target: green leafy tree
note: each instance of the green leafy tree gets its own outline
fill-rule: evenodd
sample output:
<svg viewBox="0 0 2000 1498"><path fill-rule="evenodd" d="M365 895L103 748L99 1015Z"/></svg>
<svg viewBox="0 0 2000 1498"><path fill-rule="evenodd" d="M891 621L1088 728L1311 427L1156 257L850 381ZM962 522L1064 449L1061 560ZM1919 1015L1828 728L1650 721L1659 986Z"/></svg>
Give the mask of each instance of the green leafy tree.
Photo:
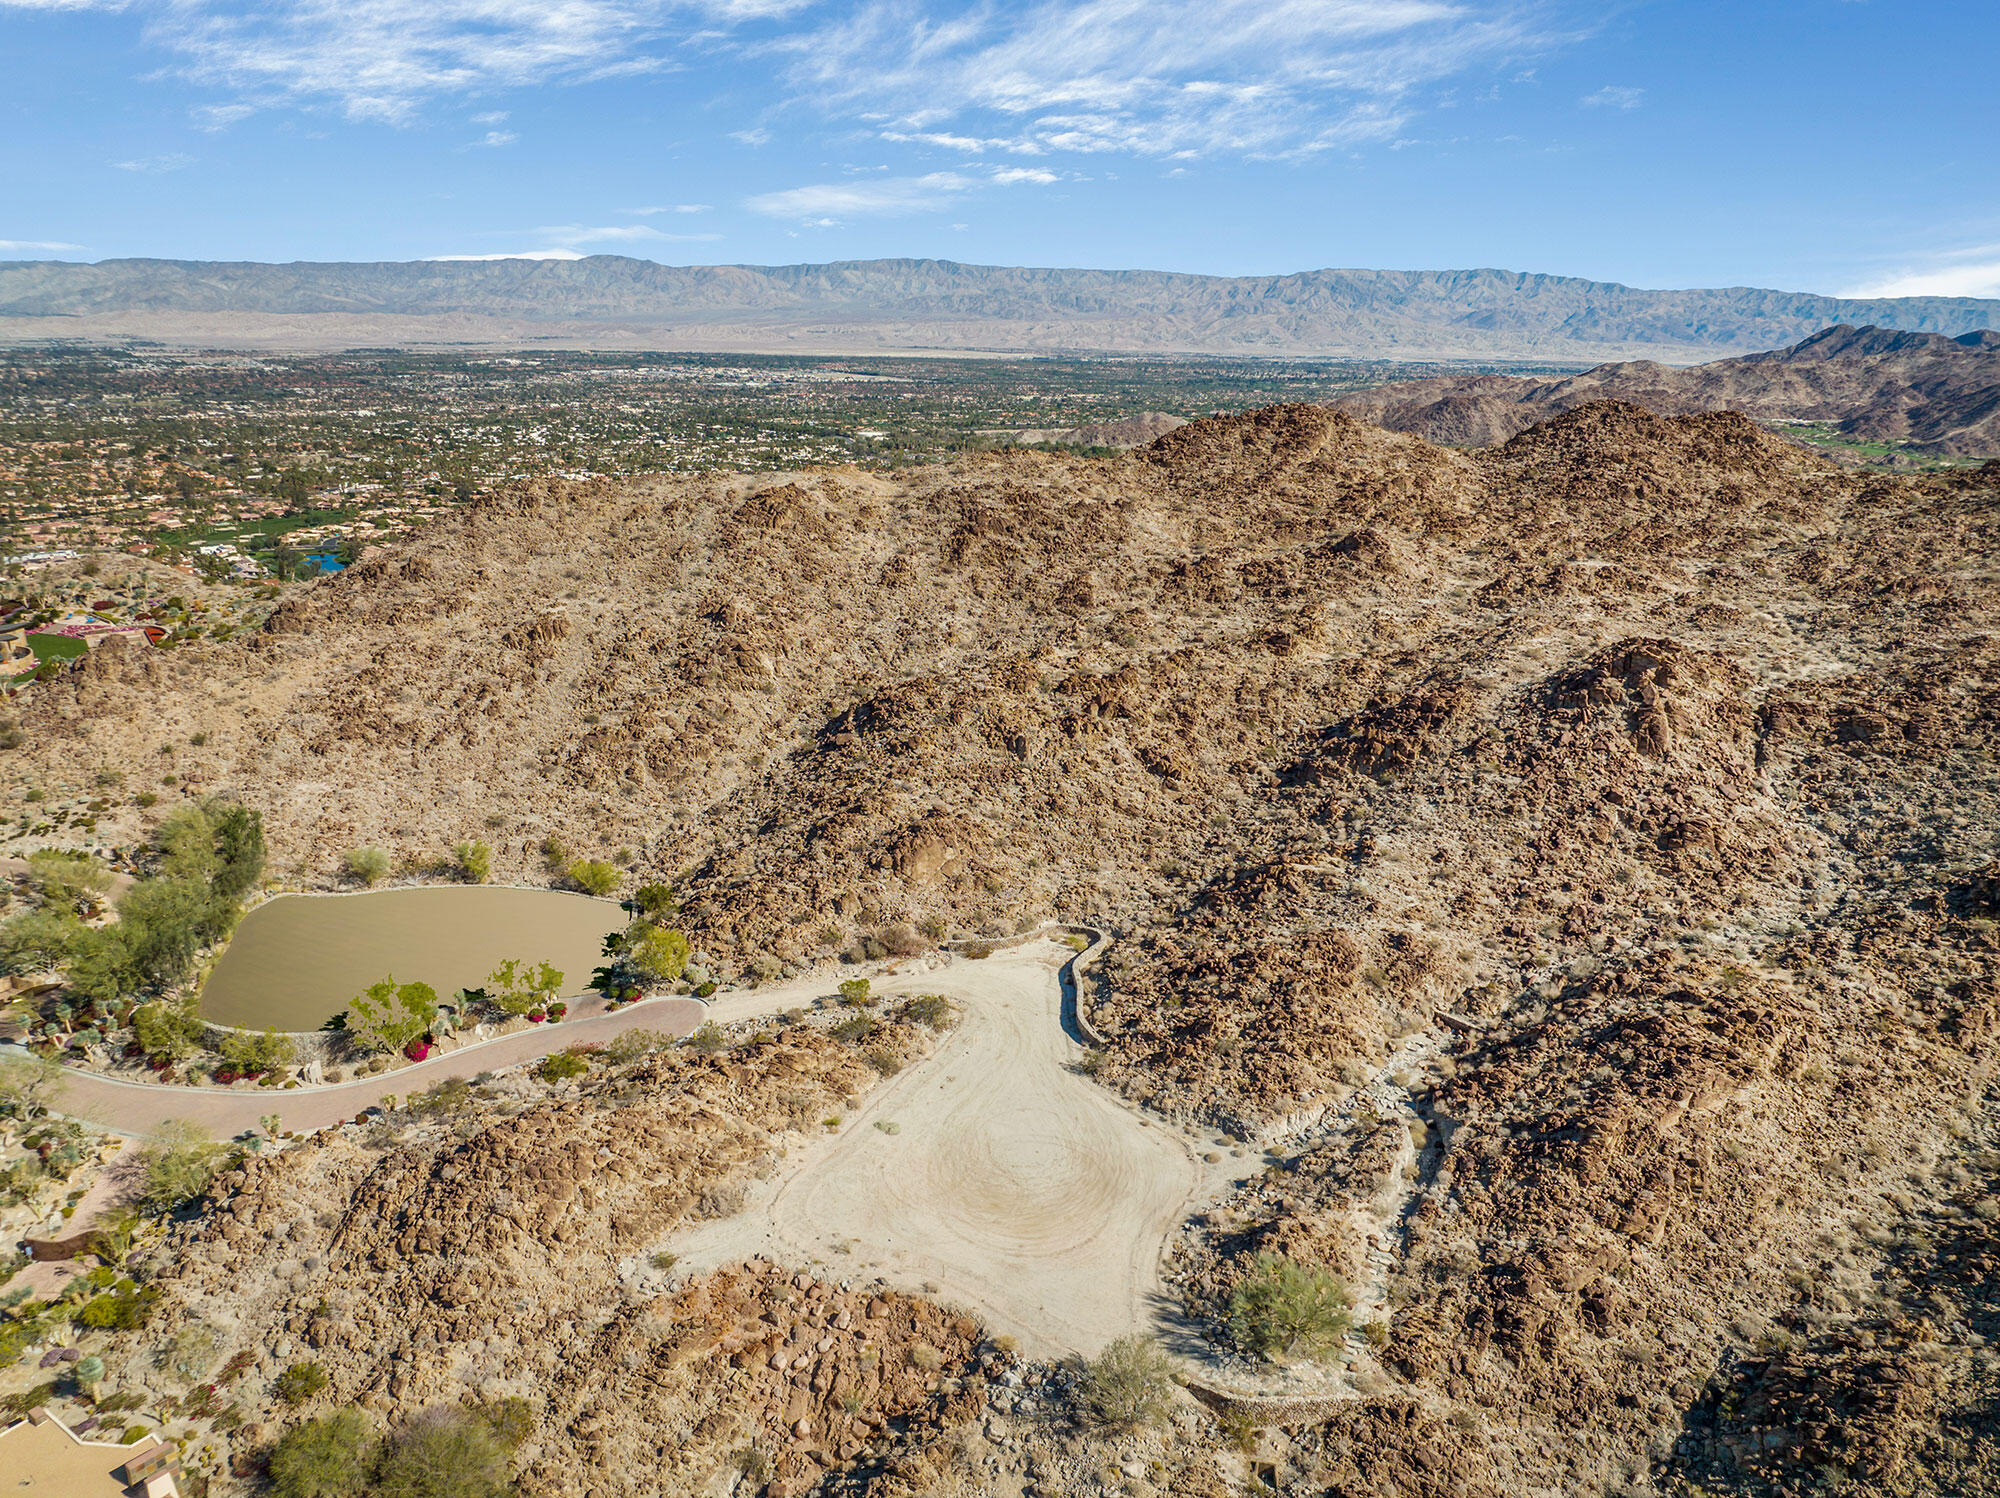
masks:
<svg viewBox="0 0 2000 1498"><path fill-rule="evenodd" d="M628 930L624 955L629 965L650 981L665 983L678 979L687 967L690 947L686 937L676 930L641 921Z"/></svg>
<svg viewBox="0 0 2000 1498"><path fill-rule="evenodd" d="M45 1116L59 1098L66 1080L62 1067L52 1060L31 1056L0 1059L0 1119L5 1119L8 1129L28 1127Z"/></svg>
<svg viewBox="0 0 2000 1498"><path fill-rule="evenodd" d="M289 1037L269 1028L259 1033L224 1032L219 1043L220 1054L227 1064L244 1074L259 1074L278 1070L294 1064L296 1057L296 1045Z"/></svg>
<svg viewBox="0 0 2000 1498"><path fill-rule="evenodd" d="M140 1006L133 1013L132 1022L136 1038L148 1056L176 1061L183 1060L202 1048L207 1029L196 1012L195 1000L189 998L177 1001L162 1000Z"/></svg>
<svg viewBox="0 0 2000 1498"><path fill-rule="evenodd" d="M422 981L398 985L392 975L372 985L353 1001L347 1012L346 1032L365 1050L400 1050L429 1031L435 1022L438 1004L436 991Z"/></svg>
<svg viewBox="0 0 2000 1498"><path fill-rule="evenodd" d="M224 1149L190 1121L170 1119L158 1129L140 1156L138 1200L155 1213L171 1212L201 1196L219 1172L225 1157Z"/></svg>
<svg viewBox="0 0 2000 1498"><path fill-rule="evenodd" d="M393 1433L375 1469L372 1498L502 1498L509 1490L510 1452L493 1425L471 1410L437 1407L423 1412Z"/></svg>
<svg viewBox="0 0 2000 1498"><path fill-rule="evenodd" d="M87 898L104 893L111 887L112 875L107 867L89 855L44 849L29 856L29 875L44 902L50 906L74 909Z"/></svg>
<svg viewBox="0 0 2000 1498"><path fill-rule="evenodd" d="M487 998L509 1016L519 1016L547 1006L560 992L565 975L546 962L532 967L517 959L507 959L488 978Z"/></svg>
<svg viewBox="0 0 2000 1498"><path fill-rule="evenodd" d="M1164 1424L1169 1417L1175 1380L1171 1361L1155 1339L1135 1336L1115 1340L1088 1364L1079 1392L1086 1412L1098 1423L1127 1430Z"/></svg>
<svg viewBox="0 0 2000 1498"><path fill-rule="evenodd" d="M65 906L47 906L19 912L0 925L0 961L10 973L39 972L64 965L88 930L77 918L73 910Z"/></svg>
<svg viewBox="0 0 2000 1498"><path fill-rule="evenodd" d="M568 878L587 894L598 897L607 896L618 888L623 876L615 865L600 860L577 859L567 867Z"/></svg>
<svg viewBox="0 0 2000 1498"><path fill-rule="evenodd" d="M456 843L452 851L455 865L459 876L464 882L478 884L487 882L491 874L491 849L484 841L473 840Z"/></svg>
<svg viewBox="0 0 2000 1498"><path fill-rule="evenodd" d="M344 860L349 875L366 886L372 887L388 876L391 868L391 859L386 851L378 847L365 847L348 851Z"/></svg>
<svg viewBox="0 0 2000 1498"><path fill-rule="evenodd" d="M360 1409L342 1408L293 1428L277 1442L269 1457L268 1470L272 1488L282 1498L358 1498L366 1492L378 1442L373 1427Z"/></svg>
<svg viewBox="0 0 2000 1498"><path fill-rule="evenodd" d="M1233 1338L1245 1349L1271 1359L1300 1355L1322 1360L1336 1352L1352 1323L1350 1290L1340 1278L1321 1268L1302 1265L1288 1258L1269 1253L1258 1255L1247 1275L1230 1293L1228 1319Z"/></svg>
<svg viewBox="0 0 2000 1498"><path fill-rule="evenodd" d="M661 883L649 883L639 887L632 896L632 904L642 916L655 917L674 913L678 907L676 894L671 886Z"/></svg>

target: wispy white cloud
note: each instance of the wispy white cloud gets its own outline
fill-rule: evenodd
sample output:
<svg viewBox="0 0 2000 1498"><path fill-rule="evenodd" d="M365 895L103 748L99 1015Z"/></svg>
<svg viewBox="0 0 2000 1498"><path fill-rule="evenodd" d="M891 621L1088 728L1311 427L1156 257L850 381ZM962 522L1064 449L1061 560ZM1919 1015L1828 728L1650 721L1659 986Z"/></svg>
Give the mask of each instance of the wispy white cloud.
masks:
<svg viewBox="0 0 2000 1498"><path fill-rule="evenodd" d="M498 148L518 142L519 136L515 132L495 129L487 131L480 139L472 143L475 148Z"/></svg>
<svg viewBox="0 0 2000 1498"><path fill-rule="evenodd" d="M751 211L770 217L798 220L810 227L831 227L855 217L890 217L941 211L958 206L967 196L992 186L1047 185L1063 180L1056 172L1033 168L998 167L977 176L958 171L937 172L915 177L894 177L815 184L753 196L744 203Z"/></svg>
<svg viewBox="0 0 2000 1498"><path fill-rule="evenodd" d="M158 174L181 170L193 164L196 158L186 153L174 152L151 157L134 159L110 163L116 169L133 173Z"/></svg>
<svg viewBox="0 0 2000 1498"><path fill-rule="evenodd" d="M0 0L0 10L10 9L53 11L69 11L95 9L116 10L125 8L124 0Z"/></svg>
<svg viewBox="0 0 2000 1498"><path fill-rule="evenodd" d="M83 249L82 245L66 242L39 240L0 239L0 252L36 251L45 252L60 252L77 251Z"/></svg>
<svg viewBox="0 0 2000 1498"><path fill-rule="evenodd" d="M1908 265L1840 292L1841 296L1864 299L1907 297L1967 297L2000 299L2000 245L1987 244L1939 253L1925 258L1925 263Z"/></svg>
<svg viewBox="0 0 2000 1498"><path fill-rule="evenodd" d="M1642 104L1645 90L1641 88L1615 85L1607 85L1581 98L1578 102L1585 108L1613 108L1623 110L1637 109Z"/></svg>
<svg viewBox="0 0 2000 1498"><path fill-rule="evenodd" d="M323 99L335 101L350 118L398 123L411 119L426 98L501 88L567 82L661 70L673 65L654 51L690 25L770 20L792 14L811 0L134 0L151 14L150 37L182 56L184 72L198 82L226 89L258 104Z"/></svg>
<svg viewBox="0 0 2000 1498"><path fill-rule="evenodd" d="M636 216L654 216L664 214L693 215L712 211L712 205L697 203L641 207L630 211Z"/></svg>
<svg viewBox="0 0 2000 1498"><path fill-rule="evenodd" d="M771 131L762 127L756 127L730 132L730 137L755 148L770 143L774 137Z"/></svg>
<svg viewBox="0 0 2000 1498"><path fill-rule="evenodd" d="M470 117L472 123L481 125L496 126L503 124L510 118L512 112L505 110L495 110L476 114Z"/></svg>
<svg viewBox="0 0 2000 1498"><path fill-rule="evenodd" d="M716 240L722 236L712 233L686 234L665 233L648 225L589 226L577 225L545 226L529 231L536 237L561 246L571 247L589 244L621 244L655 242L695 242Z"/></svg>
<svg viewBox="0 0 2000 1498"><path fill-rule="evenodd" d="M965 194L979 185L975 179L953 172L938 172L919 177L890 178L861 182L817 184L752 196L745 203L753 212L776 218L802 220L815 227L829 227L849 216L898 216L942 210L955 205Z"/></svg>
<svg viewBox="0 0 2000 1498"><path fill-rule="evenodd" d="M991 140L1000 149L1183 156L1214 153L1293 154L1392 139L1414 109L1418 91L1474 65L1521 57L1560 40L1531 23L1529 10L1496 0L1041 0L1024 8L956 8L937 0L868 0L842 17L791 39L793 84L823 107L872 119L895 139L931 138L954 149Z"/></svg>

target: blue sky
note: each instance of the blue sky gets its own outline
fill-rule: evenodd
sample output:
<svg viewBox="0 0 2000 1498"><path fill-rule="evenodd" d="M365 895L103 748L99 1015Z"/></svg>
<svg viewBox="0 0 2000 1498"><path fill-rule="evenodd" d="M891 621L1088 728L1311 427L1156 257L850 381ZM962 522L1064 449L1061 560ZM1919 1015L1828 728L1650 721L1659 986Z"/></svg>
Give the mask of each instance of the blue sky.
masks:
<svg viewBox="0 0 2000 1498"><path fill-rule="evenodd" d="M910 254L989 263L1155 268L1247 275L1329 266L1508 267L1660 286L1745 284L1840 292L2000 295L2000 4L1993 0L1114 0L679 0L0 0L0 258L410 259L446 255L627 253L674 263L773 263Z"/></svg>

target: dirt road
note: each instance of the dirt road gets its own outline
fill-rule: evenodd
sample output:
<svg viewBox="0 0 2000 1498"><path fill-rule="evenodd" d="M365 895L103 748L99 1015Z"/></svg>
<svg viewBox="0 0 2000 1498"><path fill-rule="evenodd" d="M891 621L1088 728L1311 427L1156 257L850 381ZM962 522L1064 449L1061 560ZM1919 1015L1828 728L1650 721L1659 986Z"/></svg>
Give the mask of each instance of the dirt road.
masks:
<svg viewBox="0 0 2000 1498"><path fill-rule="evenodd" d="M697 1271L760 1253L787 1262L815 1261L830 1278L882 1277L897 1288L941 1294L978 1312L994 1331L1014 1334L1029 1354L1094 1353L1110 1340L1154 1325L1163 1245L1191 1198L1219 1185L1183 1137L1131 1109L1072 1069L1083 1049L1063 1031L1058 971L1073 952L1045 939L878 988L943 992L961 1004L962 1020L930 1057L880 1086L828 1136L791 1149L775 1176L755 1191L744 1211L668 1240L683 1265ZM724 1021L767 1012L763 994L732 996L715 1010Z"/></svg>

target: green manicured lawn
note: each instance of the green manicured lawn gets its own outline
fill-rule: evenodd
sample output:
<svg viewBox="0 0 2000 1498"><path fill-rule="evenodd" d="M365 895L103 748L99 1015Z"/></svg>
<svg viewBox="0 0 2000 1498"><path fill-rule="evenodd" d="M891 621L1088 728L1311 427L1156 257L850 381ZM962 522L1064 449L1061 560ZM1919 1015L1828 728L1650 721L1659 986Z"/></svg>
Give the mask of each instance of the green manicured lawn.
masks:
<svg viewBox="0 0 2000 1498"><path fill-rule="evenodd" d="M26 637L26 642L35 653L39 662L45 662L51 659L74 659L87 653L88 648L84 641L64 636L44 634L31 634Z"/></svg>

